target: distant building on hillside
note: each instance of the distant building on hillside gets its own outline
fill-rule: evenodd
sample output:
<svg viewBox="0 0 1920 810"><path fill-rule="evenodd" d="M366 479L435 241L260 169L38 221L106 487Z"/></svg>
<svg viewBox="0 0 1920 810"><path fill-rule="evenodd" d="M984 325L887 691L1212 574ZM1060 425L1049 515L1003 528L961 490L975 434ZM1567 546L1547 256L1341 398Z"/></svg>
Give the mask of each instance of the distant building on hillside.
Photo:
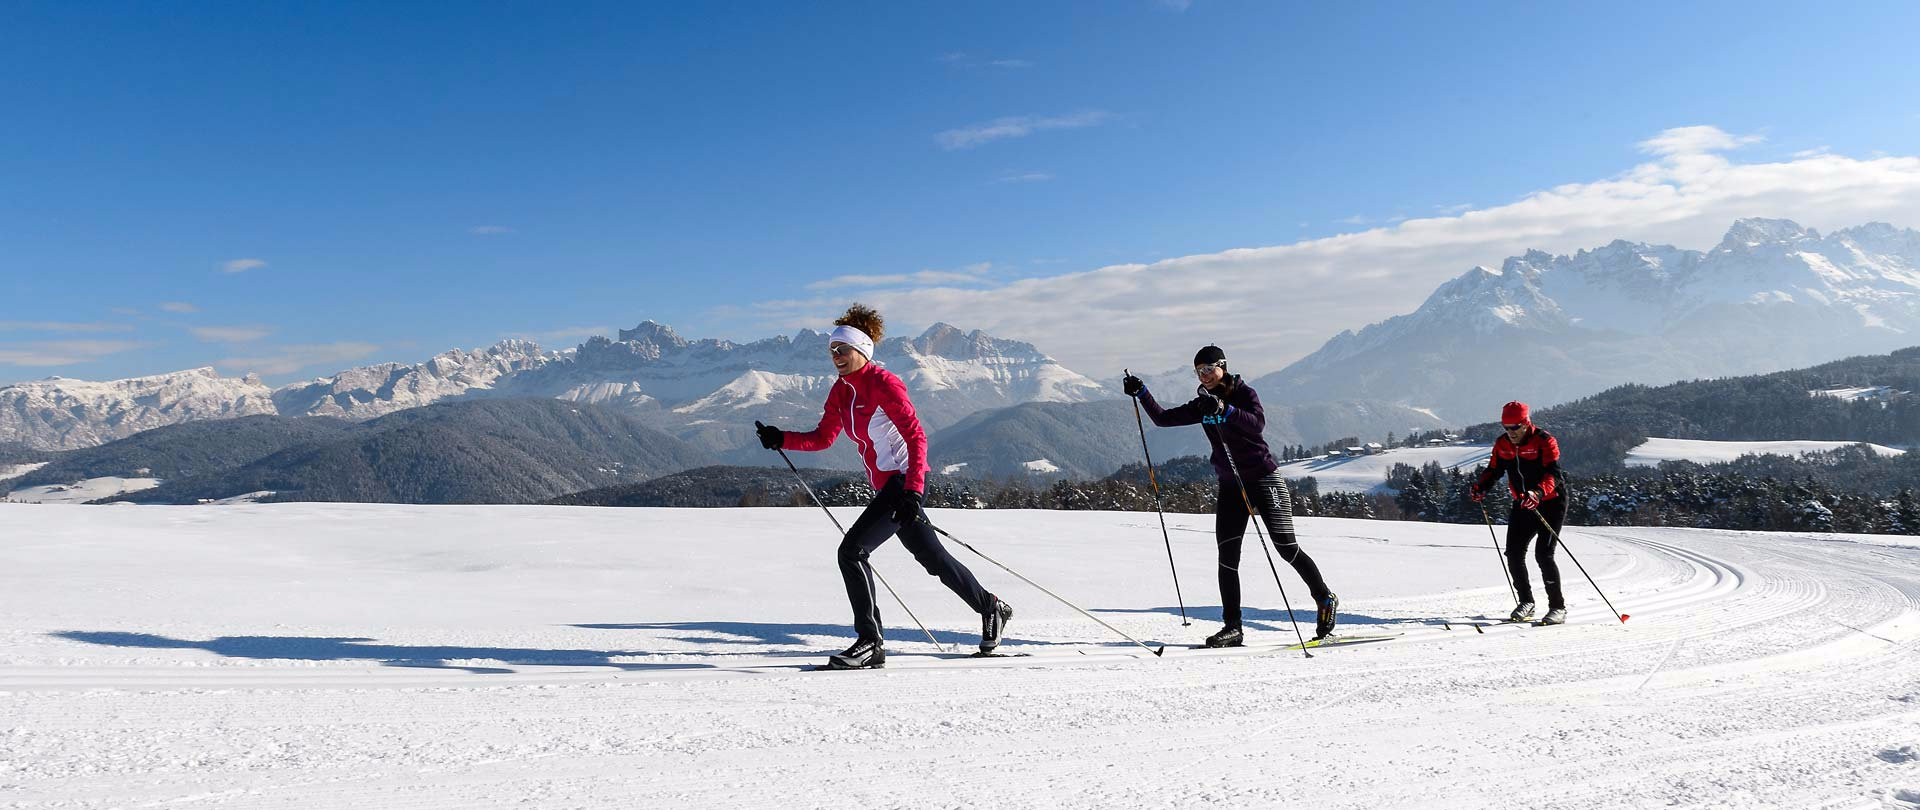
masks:
<svg viewBox="0 0 1920 810"><path fill-rule="evenodd" d="M1384 453L1385 449L1382 444L1375 442L1369 442L1364 445L1363 452L1366 455L1375 455Z"/></svg>

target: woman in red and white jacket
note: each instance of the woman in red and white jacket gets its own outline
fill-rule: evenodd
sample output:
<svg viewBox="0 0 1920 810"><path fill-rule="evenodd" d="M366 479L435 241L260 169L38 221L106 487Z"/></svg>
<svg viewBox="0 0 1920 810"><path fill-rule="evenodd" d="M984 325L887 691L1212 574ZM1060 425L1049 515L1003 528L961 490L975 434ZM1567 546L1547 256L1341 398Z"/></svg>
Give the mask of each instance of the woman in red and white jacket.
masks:
<svg viewBox="0 0 1920 810"><path fill-rule="evenodd" d="M1505 474L1513 500L1505 554L1519 601L1508 620L1518 622L1533 619L1535 604L1525 562L1527 545L1537 539L1535 556L1549 600L1549 610L1540 624L1563 624L1567 614L1554 553L1555 541L1564 524L1568 501L1559 462L1560 452L1556 438L1532 424L1528 405L1514 400L1503 407L1501 423L1505 433L1495 440L1489 463L1470 490L1470 497L1479 503L1498 477ZM1552 526L1551 535L1542 530L1543 524Z"/></svg>
<svg viewBox="0 0 1920 810"><path fill-rule="evenodd" d="M883 633L870 554L890 537L897 535L919 563L982 616L981 652L993 652L1012 613L1010 607L983 588L970 571L946 550L921 514L928 468L926 436L900 378L873 361L874 346L882 336L883 318L872 309L854 303L829 335L829 348L838 377L830 390L819 425L808 432L785 432L767 425L758 429L763 447L811 451L827 450L843 430L855 441L876 496L848 529L836 555L852 608L858 639L849 649L830 658L828 667L841 669L882 667L885 659Z"/></svg>

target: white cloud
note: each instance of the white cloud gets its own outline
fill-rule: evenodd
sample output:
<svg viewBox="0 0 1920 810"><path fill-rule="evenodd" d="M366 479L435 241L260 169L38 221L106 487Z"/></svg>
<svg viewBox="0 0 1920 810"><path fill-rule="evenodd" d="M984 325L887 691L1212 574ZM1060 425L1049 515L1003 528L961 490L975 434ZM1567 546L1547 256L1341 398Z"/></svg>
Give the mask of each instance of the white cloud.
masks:
<svg viewBox="0 0 1920 810"><path fill-rule="evenodd" d="M1690 126L1668 129L1654 137L1636 144L1645 153L1658 156L1688 155L1730 150L1763 141L1763 137L1755 135L1735 136L1712 126Z"/></svg>
<svg viewBox="0 0 1920 810"><path fill-rule="evenodd" d="M986 64L990 66L1006 69L1021 69L1033 67L1034 63L1030 61L1021 59L999 59L990 61Z"/></svg>
<svg viewBox="0 0 1920 810"><path fill-rule="evenodd" d="M43 367L69 365L92 362L108 355L144 347L147 344L131 341L37 341L18 343L0 343L0 364L33 367Z"/></svg>
<svg viewBox="0 0 1920 810"><path fill-rule="evenodd" d="M1113 117L1109 112L1094 110L1056 116L1012 116L936 133L935 139L945 149L954 150L974 147L997 140L1022 137L1041 131L1090 127L1106 122Z"/></svg>
<svg viewBox="0 0 1920 810"><path fill-rule="evenodd" d="M264 338L272 332L272 328L255 325L252 326L196 327L188 329L196 338L204 342L237 343L246 343Z"/></svg>
<svg viewBox="0 0 1920 810"><path fill-rule="evenodd" d="M501 235L514 233L514 229L508 226L496 225L479 225L469 229L470 233L476 235Z"/></svg>
<svg viewBox="0 0 1920 810"><path fill-rule="evenodd" d="M1004 184L1009 183L1025 183L1049 181L1055 179L1053 174L1042 172L1019 172L1005 174L999 177L995 182Z"/></svg>
<svg viewBox="0 0 1920 810"><path fill-rule="evenodd" d="M324 344L272 346L262 355L226 358L215 362L219 367L239 372L251 372L263 374L286 374L314 366L324 366L328 371L336 370L379 350L379 345L360 342L337 342Z"/></svg>
<svg viewBox="0 0 1920 810"><path fill-rule="evenodd" d="M1798 159L1803 159L1822 156L1831 153L1831 147L1824 145L1815 148L1799 151L1792 153L1792 157Z"/></svg>
<svg viewBox="0 0 1920 810"><path fill-rule="evenodd" d="M89 323L55 322L0 321L0 331L32 331L74 333L121 332L132 331L132 326L126 324L97 322Z"/></svg>
<svg viewBox="0 0 1920 810"><path fill-rule="evenodd" d="M255 258L241 258L228 261L222 264L222 270L227 273L240 273L255 269L263 268L269 266L266 261Z"/></svg>
<svg viewBox="0 0 1920 810"><path fill-rule="evenodd" d="M1456 215L1473 209L1474 205L1470 203L1462 203L1462 204L1443 206L1436 206L1436 211L1444 215Z"/></svg>
<svg viewBox="0 0 1920 810"><path fill-rule="evenodd" d="M1540 190L1510 203L1326 238L1129 264L970 288L950 286L866 293L861 296L902 326L943 321L1031 342L1082 373L1104 376L1123 367L1168 368L1180 365L1197 345L1218 340L1240 359L1239 368L1257 374L1276 369L1316 349L1335 334L1413 310L1441 283L1476 265L1493 265L1533 247L1559 253L1598 246L1617 238L1703 249L1714 246L1734 219L1751 216L1787 217L1824 230L1881 220L1905 227L1920 226L1920 156L1854 159L1832 154L1773 163L1734 163L1718 152L1753 141L1707 127L1664 132L1647 142L1656 157L1615 176ZM842 300L819 298L765 303L752 308L763 326L819 325Z"/></svg>
<svg viewBox="0 0 1920 810"><path fill-rule="evenodd" d="M919 287L943 284L974 284L983 281L982 276L992 267L991 263L983 262L961 267L956 271L923 270L915 273L869 275L844 275L808 284L806 289L815 290L854 287L869 288L910 286Z"/></svg>
<svg viewBox="0 0 1920 810"><path fill-rule="evenodd" d="M159 308L166 312L184 314L196 313L200 311L195 305L185 302L164 302L159 304Z"/></svg>

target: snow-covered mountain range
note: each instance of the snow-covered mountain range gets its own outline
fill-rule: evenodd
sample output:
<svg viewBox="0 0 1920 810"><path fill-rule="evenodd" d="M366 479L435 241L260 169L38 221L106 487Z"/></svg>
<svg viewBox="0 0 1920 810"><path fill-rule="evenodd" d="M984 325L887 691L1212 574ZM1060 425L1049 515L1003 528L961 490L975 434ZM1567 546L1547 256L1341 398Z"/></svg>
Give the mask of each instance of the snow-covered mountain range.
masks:
<svg viewBox="0 0 1920 810"><path fill-rule="evenodd" d="M1479 266L1440 286L1417 311L1334 337L1318 351L1254 383L1267 395L1301 401L1340 398L1378 399L1430 410L1453 422L1486 421L1510 398L1545 404L1567 401L1625 382L1657 384L1683 379L1767 372L1819 363L1850 355L1885 352L1920 342L1920 232L1875 223L1823 234L1785 219L1745 219L1735 222L1718 246L1707 252L1621 241L1569 256L1534 251L1506 260L1499 270Z"/></svg>
<svg viewBox="0 0 1920 810"><path fill-rule="evenodd" d="M197 420L260 414L332 416L361 421L449 399L498 396L545 397L625 407L665 430L721 452L747 447L755 419L810 428L833 377L825 334L809 330L745 344L721 340L686 340L664 324L647 321L611 340L600 336L567 351L550 352L531 342L513 339L477 351L452 350L419 364L388 363L351 369L327 377L271 390L256 377L223 378L209 368L109 382L93 382L56 378L0 388L0 439L51 451L93 446L151 428ZM981 410L1034 402L1083 402L1106 393L1101 384L1067 369L1029 344L938 323L916 338L885 340L876 351L882 363L908 381L921 417L933 430Z"/></svg>

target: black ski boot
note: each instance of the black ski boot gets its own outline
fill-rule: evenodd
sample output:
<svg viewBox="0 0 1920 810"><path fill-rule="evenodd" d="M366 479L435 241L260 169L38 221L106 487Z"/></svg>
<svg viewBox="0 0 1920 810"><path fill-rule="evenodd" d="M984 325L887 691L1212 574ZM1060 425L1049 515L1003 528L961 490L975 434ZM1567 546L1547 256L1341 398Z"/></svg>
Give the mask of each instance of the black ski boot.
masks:
<svg viewBox="0 0 1920 810"><path fill-rule="evenodd" d="M993 596L990 610L982 615L982 632L979 647L982 655L992 654L999 644L1005 628L1013 614L1012 607Z"/></svg>
<svg viewBox="0 0 1920 810"><path fill-rule="evenodd" d="M1239 647L1243 645L1244 636L1241 628L1237 626L1228 626L1206 638L1203 645L1208 648L1216 648Z"/></svg>
<svg viewBox="0 0 1920 810"><path fill-rule="evenodd" d="M1331 634L1336 624L1339 601L1337 595L1329 593L1325 598L1318 600L1318 608L1315 640L1325 638Z"/></svg>
<svg viewBox="0 0 1920 810"><path fill-rule="evenodd" d="M826 668L836 670L878 668L884 668L885 656L883 644L880 640L861 639L841 653L831 656Z"/></svg>

